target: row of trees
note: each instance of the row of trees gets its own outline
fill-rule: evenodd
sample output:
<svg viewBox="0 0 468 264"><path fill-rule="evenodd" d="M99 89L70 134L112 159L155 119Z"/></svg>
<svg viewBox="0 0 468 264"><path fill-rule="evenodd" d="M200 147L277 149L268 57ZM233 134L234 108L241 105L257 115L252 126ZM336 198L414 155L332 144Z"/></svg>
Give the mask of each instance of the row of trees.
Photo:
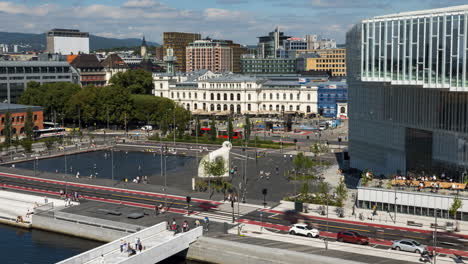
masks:
<svg viewBox="0 0 468 264"><path fill-rule="evenodd" d="M150 95L153 86L151 74L140 70L130 70L123 73L118 73L111 78L110 85L102 87L88 86L82 88L78 85L70 83L53 83L41 84L31 81L20 99L20 104L43 106L45 118L58 122L76 122L81 127L83 123L87 125L98 124L107 124L126 125L131 121L160 124L164 134L174 122L179 132L183 134L190 119L190 113L169 99Z"/></svg>

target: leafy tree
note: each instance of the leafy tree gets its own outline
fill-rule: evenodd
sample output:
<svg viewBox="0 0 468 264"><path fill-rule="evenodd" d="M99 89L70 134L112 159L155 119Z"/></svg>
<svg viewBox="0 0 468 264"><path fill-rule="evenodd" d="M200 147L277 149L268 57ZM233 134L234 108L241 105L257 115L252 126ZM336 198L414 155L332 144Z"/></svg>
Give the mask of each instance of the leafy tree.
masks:
<svg viewBox="0 0 468 264"><path fill-rule="evenodd" d="M169 100L169 99L157 97L150 95L133 94L131 97L133 101L135 108L133 113L133 117L138 120L143 121L147 124L157 120L159 116L163 113L164 110L161 105L163 100Z"/></svg>
<svg viewBox="0 0 468 264"><path fill-rule="evenodd" d="M135 70L129 70L125 72L120 72L111 77L109 82L114 85L122 87L128 90L133 94L151 94L154 87L152 73L148 72L141 69Z"/></svg>
<svg viewBox="0 0 468 264"><path fill-rule="evenodd" d="M297 172L302 174L305 175L309 173L311 168L315 165L314 164L312 160L309 157L305 156L303 152L299 152L295 157L294 156L293 163Z"/></svg>
<svg viewBox="0 0 468 264"><path fill-rule="evenodd" d="M217 134L215 121L215 117L213 115L210 123L210 138L212 141L216 141L217 135L215 134Z"/></svg>
<svg viewBox="0 0 468 264"><path fill-rule="evenodd" d="M301 188L301 195L305 197L306 196L308 195L309 191L309 184L306 182L304 182Z"/></svg>
<svg viewBox="0 0 468 264"><path fill-rule="evenodd" d="M449 212L452 217L456 217L456 214L459 209L463 206L462 200L457 196L455 196L452 203L451 207L449 208Z"/></svg>
<svg viewBox="0 0 468 264"><path fill-rule="evenodd" d="M340 180L339 184L335 189L335 191L337 195L337 205L342 208L344 205L344 200L345 202L348 196L348 192L344 179L344 177L341 177Z"/></svg>
<svg viewBox="0 0 468 264"><path fill-rule="evenodd" d="M245 125L244 130L245 128L245 140L248 141L250 140L251 130L251 123L249 117L247 116L245 120Z"/></svg>
<svg viewBox="0 0 468 264"><path fill-rule="evenodd" d="M5 119L3 131L3 134L5 138L5 145L9 148L12 142L12 125L11 114L8 110L5 114Z"/></svg>
<svg viewBox="0 0 468 264"><path fill-rule="evenodd" d="M203 168L206 175L210 177L218 177L222 176L227 172L224 159L220 158L216 158L215 160L210 162L211 161L205 160L203 162Z"/></svg>
<svg viewBox="0 0 468 264"><path fill-rule="evenodd" d="M318 192L321 198L321 204L326 204L327 200L329 199L329 195L330 187L329 183L322 181L320 181L318 187Z"/></svg>
<svg viewBox="0 0 468 264"><path fill-rule="evenodd" d="M132 116L134 104L130 96L130 92L126 89L119 86L114 86L110 86L100 87L97 94L98 101L96 108L99 109L105 109L105 111L97 111L97 120L103 122L107 122L107 121L118 124L122 124L126 126Z"/></svg>
<svg viewBox="0 0 468 264"><path fill-rule="evenodd" d="M68 103L67 108L67 116L73 119L78 121L79 126L81 126L81 120L88 124L95 122L98 111L105 111L108 109L99 109L97 108L99 100L98 98L99 92L99 88L93 85L85 87L71 97Z"/></svg>
<svg viewBox="0 0 468 264"><path fill-rule="evenodd" d="M182 138L188 125L191 118L191 113L179 105L175 105L175 123L177 131L176 130L178 138Z"/></svg>
<svg viewBox="0 0 468 264"><path fill-rule="evenodd" d="M232 120L231 116L229 116L228 119L228 138L231 143L233 139L233 133L234 135Z"/></svg>
<svg viewBox="0 0 468 264"><path fill-rule="evenodd" d="M27 138L24 138L20 143L21 145L24 149L26 153L31 153L32 151L32 143L33 141Z"/></svg>
<svg viewBox="0 0 468 264"><path fill-rule="evenodd" d="M34 126L33 117L33 113L31 108L28 108L27 110L25 122L24 126L26 137L26 139L32 142L33 141L33 137L34 131L33 132Z"/></svg>

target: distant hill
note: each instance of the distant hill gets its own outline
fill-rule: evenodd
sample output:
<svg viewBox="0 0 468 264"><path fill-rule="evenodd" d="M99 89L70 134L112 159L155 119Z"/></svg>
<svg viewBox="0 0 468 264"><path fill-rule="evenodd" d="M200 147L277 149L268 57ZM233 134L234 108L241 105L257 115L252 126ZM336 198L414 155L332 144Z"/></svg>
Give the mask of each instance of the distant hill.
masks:
<svg viewBox="0 0 468 264"><path fill-rule="evenodd" d="M42 51L46 49L46 37L44 33L40 34L21 33L11 32L0 32L0 44L17 44L30 46L30 50ZM90 35L90 50L104 49L108 49L118 47L133 47L141 45L141 39L135 38L120 39L114 38L110 38L102 37L94 35ZM148 46L158 46L161 45L155 42L147 41Z"/></svg>

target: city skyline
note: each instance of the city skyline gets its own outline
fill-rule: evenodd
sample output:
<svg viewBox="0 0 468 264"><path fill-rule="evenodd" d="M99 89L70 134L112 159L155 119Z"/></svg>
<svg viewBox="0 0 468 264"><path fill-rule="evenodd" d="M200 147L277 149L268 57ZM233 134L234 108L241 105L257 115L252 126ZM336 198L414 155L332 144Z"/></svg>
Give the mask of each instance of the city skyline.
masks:
<svg viewBox="0 0 468 264"><path fill-rule="evenodd" d="M214 38L231 39L243 44L250 45L257 43L256 37L271 31L274 27L279 26L281 30L293 36L303 36L307 34L318 34L323 37L336 39L338 43L344 43L345 32L350 29L352 25L365 18L384 14L416 10L420 9L422 4L427 9L465 4L464 0L448 0L438 1L432 0L416 1L360 0L351 2L343 0L301 0L293 2L282 0L204 0L196 3L186 0L169 1L165 0L120 0L116 1L104 0L66 1L48 0L44 1L18 0L16 1L0 1L0 31L31 33L42 33L54 28L75 28L100 36L121 38L146 36L148 40L162 43L162 33L167 31L193 32Z"/></svg>

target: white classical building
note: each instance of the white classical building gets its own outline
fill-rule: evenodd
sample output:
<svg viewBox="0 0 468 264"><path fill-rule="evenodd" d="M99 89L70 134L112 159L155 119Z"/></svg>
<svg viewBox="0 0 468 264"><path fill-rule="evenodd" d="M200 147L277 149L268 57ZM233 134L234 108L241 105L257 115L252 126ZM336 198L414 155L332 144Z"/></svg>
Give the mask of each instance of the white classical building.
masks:
<svg viewBox="0 0 468 264"><path fill-rule="evenodd" d="M207 71L202 71L187 75L177 75L157 74L153 75L155 87L154 95L169 98L177 102L185 108L195 114L218 114L227 113L250 114L268 114L297 113L308 114L317 113L317 92L318 88L316 84L311 82L303 84L298 81L282 80L270 80L266 78L234 74L218 74Z"/></svg>

